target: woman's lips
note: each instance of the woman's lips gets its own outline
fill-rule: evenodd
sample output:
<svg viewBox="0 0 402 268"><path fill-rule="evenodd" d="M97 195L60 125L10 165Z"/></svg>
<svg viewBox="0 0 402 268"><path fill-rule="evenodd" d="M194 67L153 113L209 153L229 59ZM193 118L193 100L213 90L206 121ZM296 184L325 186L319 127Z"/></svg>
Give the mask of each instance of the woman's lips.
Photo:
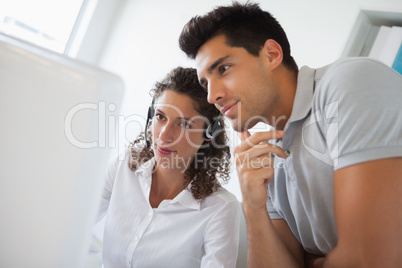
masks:
<svg viewBox="0 0 402 268"><path fill-rule="evenodd" d="M163 147L157 146L157 150L160 154L164 155L168 155L174 153L175 151L167 149Z"/></svg>

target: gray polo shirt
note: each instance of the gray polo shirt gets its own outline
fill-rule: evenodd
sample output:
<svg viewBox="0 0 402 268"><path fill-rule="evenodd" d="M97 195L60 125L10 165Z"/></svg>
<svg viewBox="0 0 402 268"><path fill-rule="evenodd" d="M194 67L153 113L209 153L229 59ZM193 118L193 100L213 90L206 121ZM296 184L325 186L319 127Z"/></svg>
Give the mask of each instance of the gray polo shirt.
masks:
<svg viewBox="0 0 402 268"><path fill-rule="evenodd" d="M333 186L334 170L367 161L384 158L402 156L402 76L380 62L366 58L350 58L340 60L328 66L317 69L302 67L299 72L297 89L292 113L285 127L285 136L277 145L291 153L286 160L275 157L275 178L269 183L267 209L272 219L285 219L295 236L308 252L327 255L337 242L337 234L334 217Z"/></svg>

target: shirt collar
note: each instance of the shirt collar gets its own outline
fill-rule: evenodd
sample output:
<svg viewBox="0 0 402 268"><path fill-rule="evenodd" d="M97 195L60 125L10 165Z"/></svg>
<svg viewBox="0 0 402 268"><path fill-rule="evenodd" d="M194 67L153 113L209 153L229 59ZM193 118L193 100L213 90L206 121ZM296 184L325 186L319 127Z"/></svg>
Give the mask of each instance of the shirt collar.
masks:
<svg viewBox="0 0 402 268"><path fill-rule="evenodd" d="M168 201L169 204L178 203L182 205L184 207L191 209L200 210L200 201L196 200L193 196L191 192L191 181L190 183L186 189L185 189L181 192L173 199ZM145 183L150 187L152 182L152 175L154 167L156 163L156 161L154 157L149 160L140 166L136 171L136 175L145 179ZM142 173L141 177L139 175Z"/></svg>
<svg viewBox="0 0 402 268"><path fill-rule="evenodd" d="M312 107L314 87L315 83L315 74L316 70L308 67L304 65L299 71L297 83L297 87L294 101L291 115L286 125L284 130L286 131L290 123L300 120L306 117Z"/></svg>
<svg viewBox="0 0 402 268"><path fill-rule="evenodd" d="M195 199L192 194L191 191L191 181L190 183L186 189L185 189L175 197L172 201L173 202L171 203L176 202L180 203L183 206L187 208L196 210L200 210L200 201Z"/></svg>
<svg viewBox="0 0 402 268"><path fill-rule="evenodd" d="M141 175L139 174L143 173L142 176L147 179L146 180L149 184L151 183L153 170L155 166L156 162L155 158L153 157L146 162L144 163L135 171L136 175Z"/></svg>

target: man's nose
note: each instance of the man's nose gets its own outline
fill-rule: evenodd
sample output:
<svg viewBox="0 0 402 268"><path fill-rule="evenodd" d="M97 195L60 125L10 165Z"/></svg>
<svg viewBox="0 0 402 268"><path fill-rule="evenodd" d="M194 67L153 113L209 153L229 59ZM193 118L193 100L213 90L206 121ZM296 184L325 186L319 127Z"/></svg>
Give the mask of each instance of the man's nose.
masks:
<svg viewBox="0 0 402 268"><path fill-rule="evenodd" d="M225 98L225 90L222 84L222 83L219 82L215 80L211 80L208 84L208 95L207 99L209 103L214 104L215 104L221 101Z"/></svg>

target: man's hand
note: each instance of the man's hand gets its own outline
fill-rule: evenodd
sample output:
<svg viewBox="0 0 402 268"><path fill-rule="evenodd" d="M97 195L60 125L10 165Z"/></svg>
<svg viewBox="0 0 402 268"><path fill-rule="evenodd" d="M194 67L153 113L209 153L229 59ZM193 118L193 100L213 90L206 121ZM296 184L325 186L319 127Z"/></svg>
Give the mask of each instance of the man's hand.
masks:
<svg viewBox="0 0 402 268"><path fill-rule="evenodd" d="M266 207L268 183L274 178L273 156L286 158L287 156L283 149L266 141L283 138L285 132L281 131L275 131L261 132L252 135L247 131L239 134L242 142L234 151L237 171L243 196L243 209L246 217L248 240L248 267L304 267L303 249L292 233L285 220L271 220Z"/></svg>
<svg viewBox="0 0 402 268"><path fill-rule="evenodd" d="M283 149L267 142L267 141L284 137L284 131L272 131L256 133L252 135L247 131L238 133L242 142L234 151L237 171L243 196L243 208L248 209L257 210L262 209L266 210L267 190L268 184L273 178L274 173L273 160L274 155L284 158L288 157L287 156Z"/></svg>
<svg viewBox="0 0 402 268"><path fill-rule="evenodd" d="M305 267L308 268L322 268L324 263L325 258L321 256L316 255L311 253L305 252Z"/></svg>

